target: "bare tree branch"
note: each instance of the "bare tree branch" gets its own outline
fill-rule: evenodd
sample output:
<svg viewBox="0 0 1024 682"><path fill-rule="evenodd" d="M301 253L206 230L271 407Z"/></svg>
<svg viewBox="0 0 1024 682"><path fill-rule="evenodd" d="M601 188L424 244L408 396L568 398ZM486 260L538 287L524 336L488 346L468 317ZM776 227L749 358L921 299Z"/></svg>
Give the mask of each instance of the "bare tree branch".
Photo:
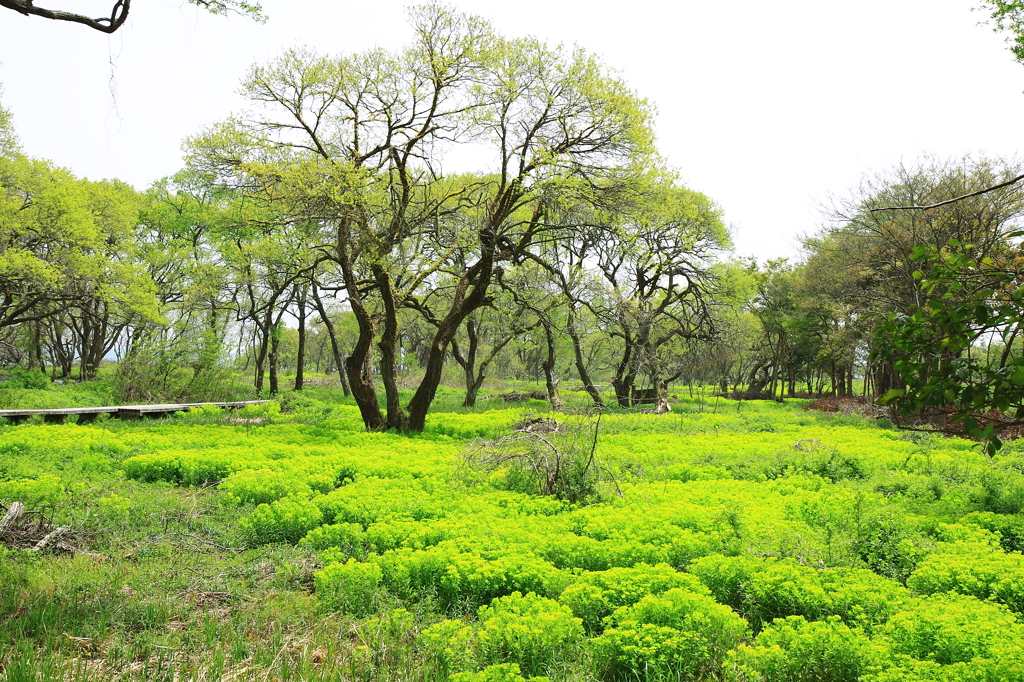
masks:
<svg viewBox="0 0 1024 682"><path fill-rule="evenodd" d="M117 0L112 9L110 17L91 18L86 16L60 10L51 10L34 6L33 0L0 0L0 7L11 9L27 16L38 16L54 20L74 22L83 24L103 33L113 33L124 23L128 16L131 0Z"/></svg>
<svg viewBox="0 0 1024 682"><path fill-rule="evenodd" d="M8 8L26 16L37 16L54 20L80 23L103 33L112 34L124 24L128 16L132 0L116 0L109 17L91 18L87 16L61 10L53 10L34 6L34 0L0 0L0 7ZM204 8L212 14L223 14L234 12L247 15L259 22L265 21L262 7L257 3L246 0L187 0L190 3Z"/></svg>

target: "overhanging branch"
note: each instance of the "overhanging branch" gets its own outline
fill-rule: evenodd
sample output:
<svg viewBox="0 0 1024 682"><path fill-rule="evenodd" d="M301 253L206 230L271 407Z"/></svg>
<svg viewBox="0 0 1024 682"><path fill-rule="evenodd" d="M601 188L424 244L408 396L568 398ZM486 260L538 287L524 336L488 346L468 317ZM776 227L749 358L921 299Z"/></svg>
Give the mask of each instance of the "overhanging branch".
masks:
<svg viewBox="0 0 1024 682"><path fill-rule="evenodd" d="M32 0L0 0L0 6L13 10L27 16L37 16L54 20L71 22L83 24L103 33L113 33L124 23L128 16L131 0L117 0L112 9L109 17L93 18L78 14L59 10L52 10L35 6Z"/></svg>

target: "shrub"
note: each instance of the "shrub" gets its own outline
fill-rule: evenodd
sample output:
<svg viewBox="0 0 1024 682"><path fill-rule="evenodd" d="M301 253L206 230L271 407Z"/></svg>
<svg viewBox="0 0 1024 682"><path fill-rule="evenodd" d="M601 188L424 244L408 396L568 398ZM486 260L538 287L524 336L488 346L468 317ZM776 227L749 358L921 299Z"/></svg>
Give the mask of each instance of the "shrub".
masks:
<svg viewBox="0 0 1024 682"><path fill-rule="evenodd" d="M552 600L530 593L514 592L507 596L498 598L479 609L480 628L475 641L480 660L487 664L517 663L525 675L535 675L547 672L557 663L565 661L574 656L584 641L584 632L580 619L574 617L570 609Z"/></svg>
<svg viewBox="0 0 1024 682"><path fill-rule="evenodd" d="M746 622L727 607L716 603L708 596L673 588L661 595L648 595L634 605L618 609L608 620L611 627L592 641L596 661L603 677L610 680L701 679L715 675L720 668L726 652L735 647L747 631Z"/></svg>
<svg viewBox="0 0 1024 682"><path fill-rule="evenodd" d="M1017 514L1024 510L1024 474L1012 468L984 469L979 478L979 489L973 496L973 501L981 505L984 511L994 512L1000 514Z"/></svg>
<svg viewBox="0 0 1024 682"><path fill-rule="evenodd" d="M887 514L870 519L857 533L852 546L853 551L870 569L883 576L901 582L905 582L918 563L928 552L919 533L912 528L906 519L892 514Z"/></svg>
<svg viewBox="0 0 1024 682"><path fill-rule="evenodd" d="M557 431L540 433L527 428L495 441L479 443L464 453L464 461L468 469L483 475L503 489L534 495L548 495L575 504L585 504L600 499L598 486L604 475L604 470L595 457L600 419L600 414L596 420L569 424L559 424Z"/></svg>
<svg viewBox="0 0 1024 682"><path fill-rule="evenodd" d="M314 573L315 590L322 605L326 608L357 616L365 616L373 611L382 574L380 567L374 564L358 562L354 559L350 559L345 563L333 563Z"/></svg>
<svg viewBox="0 0 1024 682"><path fill-rule="evenodd" d="M64 501L67 497L63 482L58 477L45 474L35 479L22 479L0 482L0 500L23 502L29 510L35 507L52 507Z"/></svg>
<svg viewBox="0 0 1024 682"><path fill-rule="evenodd" d="M322 523L322 514L318 506L312 501L299 497L287 497L269 504L261 504L247 517L240 524L244 534L251 543L258 545L279 542L295 544L310 531Z"/></svg>
<svg viewBox="0 0 1024 682"><path fill-rule="evenodd" d="M317 551L321 551L334 548L346 557L359 556L364 554L362 541L363 529L359 524L344 523L319 526L313 529L306 534L299 543L302 546Z"/></svg>
<svg viewBox="0 0 1024 682"><path fill-rule="evenodd" d="M359 523L365 527L382 520L405 519L420 520L444 516L446 511L444 496L432 494L422 488L420 482L400 479L386 479L371 477L338 488L316 499L326 521Z"/></svg>
<svg viewBox="0 0 1024 682"><path fill-rule="evenodd" d="M7 370L7 376L0 386L10 389L26 389L45 390L50 388L51 384L50 380L45 373L38 370L28 370L16 367Z"/></svg>
<svg viewBox="0 0 1024 682"><path fill-rule="evenodd" d="M237 463L236 458L229 454L214 452L206 453L184 452L162 452L151 454L134 456L124 461L123 465L126 477L146 482L165 481L181 485L202 485L219 481L231 474Z"/></svg>
<svg viewBox="0 0 1024 682"><path fill-rule="evenodd" d="M945 665L970 661L977 657L990 658L1003 646L1017 643L1024 635L1024 628L1004 606L982 601L970 596L949 593L924 598L909 609L894 615L883 630L895 652Z"/></svg>
<svg viewBox="0 0 1024 682"><path fill-rule="evenodd" d="M579 576L576 582L565 589L559 597L559 602L570 607L575 616L581 619L588 631L592 633L601 630L601 621L620 607L634 604L647 595L663 593L672 588L680 588L691 592L711 594L695 576L677 571L667 564L650 565L641 563L631 568L615 568L605 571L584 573Z"/></svg>
<svg viewBox="0 0 1024 682"><path fill-rule="evenodd" d="M392 590L408 598L422 598L431 594L438 598L443 608L454 611L473 609L496 598L516 592L534 592L541 595L553 597L560 593L568 581L568 577L548 562L530 554L517 551L489 560L476 554L460 551L448 545L440 545L424 550L398 549L370 559L382 567L385 584Z"/></svg>
<svg viewBox="0 0 1024 682"><path fill-rule="evenodd" d="M437 679L443 679L451 672L468 670L476 667L476 656L473 646L476 632L475 628L460 620L445 620L422 630L419 641L424 651L427 662L437 673Z"/></svg>
<svg viewBox="0 0 1024 682"><path fill-rule="evenodd" d="M1019 613L1024 613L1024 556L1017 553L1008 554L987 544L975 543L954 543L943 546L943 550L926 557L909 578L908 587L920 594L931 594L953 592L996 601Z"/></svg>
<svg viewBox="0 0 1024 682"><path fill-rule="evenodd" d="M910 593L905 587L866 569L854 569L837 568L824 570L819 573L821 584L828 597L828 613L838 616L849 625L861 627L869 632L876 626L884 623L910 599Z"/></svg>
<svg viewBox="0 0 1024 682"><path fill-rule="evenodd" d="M959 523L979 526L998 535L1000 539L1000 544L1005 551L1024 552L1024 520L1016 515L1004 515L991 512L975 512L962 517Z"/></svg>
<svg viewBox="0 0 1024 682"><path fill-rule="evenodd" d="M696 560L686 570L697 576L704 585L709 588L716 601L730 606L739 611L745 611L748 605L747 586L754 574L764 569L767 560L754 557L726 557L720 554L715 554Z"/></svg>
<svg viewBox="0 0 1024 682"><path fill-rule="evenodd" d="M828 609L828 599L821 585L818 570L797 564L791 560L780 560L766 563L763 569L751 575L746 585L746 612L755 628L759 628L775 619L790 616L802 616L814 620L824 615Z"/></svg>
<svg viewBox="0 0 1024 682"><path fill-rule="evenodd" d="M549 678L544 676L539 677L523 678L519 665L512 663L489 666L479 672L470 672L456 673L448 678L448 682L549 682Z"/></svg>
<svg viewBox="0 0 1024 682"><path fill-rule="evenodd" d="M265 469L254 471L242 471L222 481L217 488L233 498L245 503L270 503L285 497L303 497L307 499L313 497L313 490L300 476L292 472L283 472Z"/></svg>
<svg viewBox="0 0 1024 682"><path fill-rule="evenodd" d="M810 622L801 616L791 616L784 619L778 619L766 627L750 645L742 645L730 653L725 667L727 679L739 681L790 682L855 682L888 657L886 649L874 643L858 629L851 629L834 616L822 621Z"/></svg>

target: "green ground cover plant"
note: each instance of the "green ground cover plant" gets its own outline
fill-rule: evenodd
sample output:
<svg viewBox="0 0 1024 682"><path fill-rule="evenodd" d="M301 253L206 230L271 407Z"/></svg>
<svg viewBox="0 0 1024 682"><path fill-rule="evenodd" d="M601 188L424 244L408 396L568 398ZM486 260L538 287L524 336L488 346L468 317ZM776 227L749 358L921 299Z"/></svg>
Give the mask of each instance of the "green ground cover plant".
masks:
<svg viewBox="0 0 1024 682"><path fill-rule="evenodd" d="M466 450L507 436L525 418L588 419L545 412L543 405L437 409L421 435L364 432L357 409L328 392L309 391L242 414L205 409L159 421L0 425L0 503L23 502L72 532L76 544L94 554L65 555L4 547L0 555L0 680L146 679L519 681L524 680L971 680L1022 679L1023 521L1012 509L1022 448L1011 441L992 459L968 441L899 433L878 420L804 411L806 401L722 403L716 412L684 397L667 416L612 410L602 414L594 456L607 473L584 498L567 499L509 486L500 469L485 474L465 467Z"/></svg>

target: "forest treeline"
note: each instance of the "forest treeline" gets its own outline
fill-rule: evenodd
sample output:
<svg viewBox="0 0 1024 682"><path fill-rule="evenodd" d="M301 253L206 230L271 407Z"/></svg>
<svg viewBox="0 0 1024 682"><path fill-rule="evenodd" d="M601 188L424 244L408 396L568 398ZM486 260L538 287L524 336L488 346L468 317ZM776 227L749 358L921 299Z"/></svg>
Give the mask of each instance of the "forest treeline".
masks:
<svg viewBox="0 0 1024 682"><path fill-rule="evenodd" d="M929 160L879 173L831 208L820 231L804 237L800 262L735 257L721 208L710 198L681 184L657 153L650 105L591 54L525 38L507 39L479 18L428 5L411 11L415 40L409 48L332 57L297 48L251 70L241 86L249 107L187 140L185 168L141 192L117 180L89 181L21 150L8 111L0 111L0 361L18 381L95 378L103 359L118 359L111 381L122 401L211 399L235 387L229 375L244 373L257 395L302 388L307 371L338 375L370 429L420 430L441 380L461 379L471 406L488 376L543 381L552 407L559 407L558 386L581 385L599 405L612 393L619 404L664 403L672 382L717 386L722 393L761 398L805 394L883 394L902 385L897 357L878 353L875 329L893 314L907 315L950 293L923 286L919 247L960 248L981 262L1017 263L1013 240L1024 206L1024 190L1015 185L926 211L900 211L968 194L1021 174L1019 163L988 159ZM978 351L1002 357L1011 352L1016 335L985 340ZM404 404L398 389L415 389Z"/></svg>

